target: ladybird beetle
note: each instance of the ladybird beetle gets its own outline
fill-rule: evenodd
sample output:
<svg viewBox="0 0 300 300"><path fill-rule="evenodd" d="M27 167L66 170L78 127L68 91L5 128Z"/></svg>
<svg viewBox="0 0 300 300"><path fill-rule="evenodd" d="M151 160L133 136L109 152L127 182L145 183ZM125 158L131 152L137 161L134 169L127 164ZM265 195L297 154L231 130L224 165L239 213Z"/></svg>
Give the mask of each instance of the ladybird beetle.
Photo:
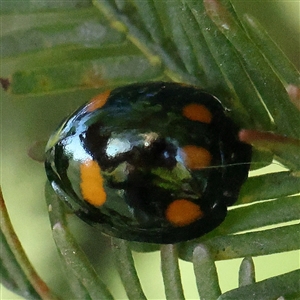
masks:
<svg viewBox="0 0 300 300"><path fill-rule="evenodd" d="M50 138L46 150L46 172L53 188L81 219L94 226L98 226L104 234L128 240L153 243L175 243L199 237L217 227L225 218L228 206L233 204L237 200L240 188L248 176L249 166L251 158L251 146L239 141L237 136L239 129L226 114L226 110L217 98L195 87L177 83L153 82L133 84L102 93L73 113Z"/></svg>

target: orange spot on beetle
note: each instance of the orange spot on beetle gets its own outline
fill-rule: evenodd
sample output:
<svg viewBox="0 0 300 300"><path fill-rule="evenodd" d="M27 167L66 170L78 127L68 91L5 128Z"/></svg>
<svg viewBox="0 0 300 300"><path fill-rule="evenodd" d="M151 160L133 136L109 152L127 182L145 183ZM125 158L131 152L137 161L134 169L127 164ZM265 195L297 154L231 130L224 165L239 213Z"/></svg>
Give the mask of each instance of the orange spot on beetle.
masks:
<svg viewBox="0 0 300 300"><path fill-rule="evenodd" d="M182 150L184 154L184 160L187 167L191 169L201 169L210 166L212 158L212 156L210 152L206 149L205 148L192 145L187 145L182 148Z"/></svg>
<svg viewBox="0 0 300 300"><path fill-rule="evenodd" d="M109 90L105 91L105 92L98 95L91 99L91 100L87 105L87 112L91 112L95 110L104 106L105 104L106 103L111 91Z"/></svg>
<svg viewBox="0 0 300 300"><path fill-rule="evenodd" d="M166 218L169 222L175 226L181 227L186 226L194 222L203 216L203 213L199 205L196 204L188 200L184 199L180 199L173 201L168 207L166 211Z"/></svg>
<svg viewBox="0 0 300 300"><path fill-rule="evenodd" d="M85 200L92 205L96 206L100 206L104 204L106 200L106 193L103 186L104 181L102 176L100 167L96 161L92 160L87 160L81 164L80 167L81 182L80 185L82 195Z"/></svg>
<svg viewBox="0 0 300 300"><path fill-rule="evenodd" d="M210 111L203 105L198 104L194 103L193 103L186 105L183 109L183 115L187 118L191 120L209 124L210 123L212 119L212 115Z"/></svg>

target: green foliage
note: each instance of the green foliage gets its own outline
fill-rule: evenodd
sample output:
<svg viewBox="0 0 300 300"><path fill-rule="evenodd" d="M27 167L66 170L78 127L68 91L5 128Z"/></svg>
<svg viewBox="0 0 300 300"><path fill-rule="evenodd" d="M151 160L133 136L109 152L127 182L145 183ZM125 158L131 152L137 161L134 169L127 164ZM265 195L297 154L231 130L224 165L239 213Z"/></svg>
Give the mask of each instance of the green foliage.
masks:
<svg viewBox="0 0 300 300"><path fill-rule="evenodd" d="M36 1L1 1L2 33L0 40L2 83L9 81L6 92L20 97L91 89L100 90L132 82L152 80L173 80L197 85L218 96L229 110L228 114L242 127L255 130L272 131L277 135L285 135L287 139L269 140L257 144L265 151L258 153L254 163L262 163L274 155L291 170L251 177L244 186L237 204L252 204L245 206L236 206L231 209L224 223L212 232L196 240L176 245L161 246L162 269L167 299L184 299L178 264L178 257L193 263L199 294L204 299L276 299L283 295L287 299L300 299L299 270L256 283L253 261L250 257L300 249L299 232L300 200L296 194L300 192L299 161L300 113L290 100L286 90L287 84L300 85L299 73L269 37L260 24L250 16L240 19L229 0L198 1L182 0L147 0L141 1L97 0L47 1ZM52 207L50 215L54 238L74 294L81 299L112 299L111 295L74 239L66 221L65 208L47 184L46 191L47 204ZM6 287L28 299L56 299L34 272L16 240L3 201L1 207L1 280ZM158 250L158 246L128 242L112 239L112 247L123 284L130 299L146 299L135 270L131 250L148 251ZM232 259L237 257L246 257L240 268L240 287L221 295L215 264L216 260ZM261 230L260 227L276 224L275 228ZM294 221L292 225L282 223Z"/></svg>

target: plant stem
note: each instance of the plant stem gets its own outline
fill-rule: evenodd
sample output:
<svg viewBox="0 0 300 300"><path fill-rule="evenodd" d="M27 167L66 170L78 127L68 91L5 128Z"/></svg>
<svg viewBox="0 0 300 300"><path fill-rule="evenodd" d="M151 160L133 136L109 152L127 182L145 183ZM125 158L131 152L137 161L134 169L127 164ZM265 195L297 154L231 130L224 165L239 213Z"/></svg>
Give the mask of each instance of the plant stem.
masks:
<svg viewBox="0 0 300 300"><path fill-rule="evenodd" d="M39 276L31 264L14 230L9 217L4 200L1 188L0 189L0 209L1 213L0 217L1 225L1 229L14 256L24 272L27 278L41 298L44 300L55 300L59 298L52 293L46 284Z"/></svg>

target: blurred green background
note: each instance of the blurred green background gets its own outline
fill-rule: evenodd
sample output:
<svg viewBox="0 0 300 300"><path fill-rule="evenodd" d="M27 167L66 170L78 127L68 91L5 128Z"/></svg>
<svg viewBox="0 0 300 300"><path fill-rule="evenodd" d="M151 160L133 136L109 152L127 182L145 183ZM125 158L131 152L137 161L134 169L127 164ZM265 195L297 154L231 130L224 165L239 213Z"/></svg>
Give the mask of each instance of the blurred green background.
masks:
<svg viewBox="0 0 300 300"><path fill-rule="evenodd" d="M63 299L69 299L65 283L62 279L64 276L52 237L44 197L44 186L46 179L43 164L30 159L27 154L28 149L37 141L46 140L59 123L63 119L79 105L92 97L96 91L85 90L80 92L36 97L19 98L8 95L1 91L1 158L0 162L1 178L1 184L11 220L29 258L42 278L56 291L65 291ZM233 1L239 13L249 13L257 18L296 66L300 69L300 1ZM113 266L113 261L108 247L109 239L103 236L96 230L86 225L75 217L71 217L70 221L78 240L96 266L103 279L117 299L127 299L126 295L122 289L120 281ZM160 273L160 265L159 252L145 254L135 254L136 264L142 284L149 299L164 299L164 291ZM269 277L296 269L300 267L300 251L286 253L254 258L256 268L257 280L262 280ZM220 284L223 292L237 287L238 269L241 259L217 262L217 266L220 276ZM180 262L186 299L197 299L198 295L191 263ZM22 299L1 287L0 294L0 299ZM10 72L10 66L1 63L1 70L2 76L7 76Z"/></svg>

